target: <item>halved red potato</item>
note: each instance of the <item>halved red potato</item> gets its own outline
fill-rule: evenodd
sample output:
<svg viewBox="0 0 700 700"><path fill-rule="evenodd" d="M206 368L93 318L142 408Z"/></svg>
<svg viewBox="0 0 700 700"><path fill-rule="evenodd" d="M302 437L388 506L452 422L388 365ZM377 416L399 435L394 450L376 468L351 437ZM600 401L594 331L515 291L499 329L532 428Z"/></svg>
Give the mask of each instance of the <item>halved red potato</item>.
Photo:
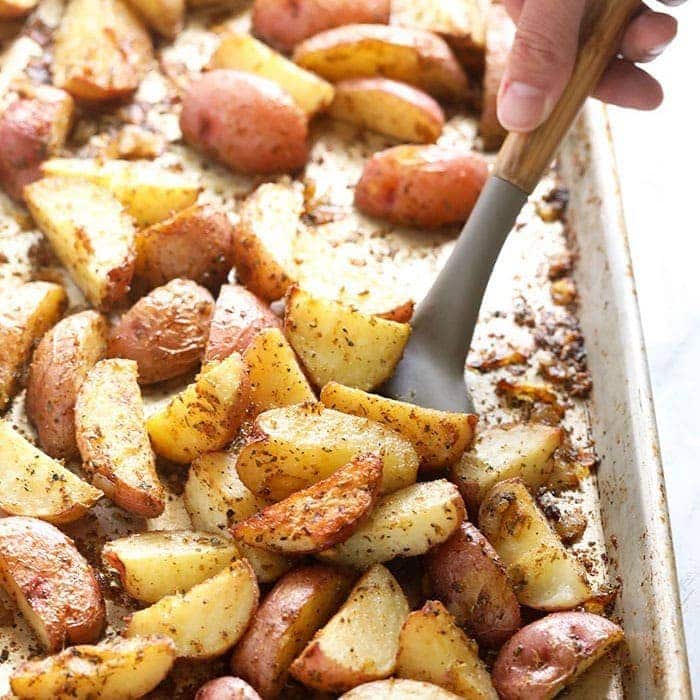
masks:
<svg viewBox="0 0 700 700"><path fill-rule="evenodd" d="M460 700L459 696L440 687L430 683L405 679L392 678L384 680L374 681L357 686L341 696L339 700Z"/></svg>
<svg viewBox="0 0 700 700"><path fill-rule="evenodd" d="M433 228L464 222L469 216L488 177L488 166L483 156L468 149L435 145L421 146L402 145L377 153L366 164L355 192L355 202L359 209L369 215L386 219L393 223L410 226Z"/></svg>
<svg viewBox="0 0 700 700"><path fill-rule="evenodd" d="M194 700L260 700L260 695L247 683L241 679L230 676L213 679L200 688L195 696Z"/></svg>
<svg viewBox="0 0 700 700"><path fill-rule="evenodd" d="M92 568L74 546L73 542L54 526L34 518L8 517L0 520L0 571L2 583L36 633L45 649L50 652L58 651L65 645L95 642L101 635L105 626L105 606L101 591Z"/></svg>
<svg viewBox="0 0 700 700"><path fill-rule="evenodd" d="M620 627L606 618L586 612L564 612L550 614L522 628L502 648L494 665L492 675L494 685L503 700L549 700L570 684L583 672L623 639L624 633Z"/></svg>
<svg viewBox="0 0 700 700"><path fill-rule="evenodd" d="M265 174L296 171L303 167L308 157L307 128L307 116L288 93L273 81L249 73L221 69L208 72L191 84L184 97L180 123L184 138L191 145L236 171L254 174Z"/></svg>

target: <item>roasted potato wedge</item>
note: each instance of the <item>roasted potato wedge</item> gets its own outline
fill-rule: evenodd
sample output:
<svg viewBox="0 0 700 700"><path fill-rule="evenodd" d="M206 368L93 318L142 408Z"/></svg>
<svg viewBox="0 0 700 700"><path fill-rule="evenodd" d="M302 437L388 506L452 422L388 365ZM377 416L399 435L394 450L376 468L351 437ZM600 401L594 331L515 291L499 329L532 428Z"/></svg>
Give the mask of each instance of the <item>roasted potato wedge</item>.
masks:
<svg viewBox="0 0 700 700"><path fill-rule="evenodd" d="M326 692L340 693L362 683L388 677L394 672L400 631L409 612L408 603L399 585L386 568L379 564L370 568L358 582L341 608L316 635L290 667L291 674L307 686Z"/></svg>
<svg viewBox="0 0 700 700"><path fill-rule="evenodd" d="M444 604L459 626L464 628L480 645L497 649L519 629L521 622L520 609L517 599L508 579L505 568L492 546L474 525L465 520L450 538L430 551L426 557L427 571L435 594Z"/></svg>
<svg viewBox="0 0 700 700"><path fill-rule="evenodd" d="M43 647L50 652L59 651L64 645L95 642L101 635L105 626L105 605L100 588L92 568L74 546L73 542L54 526L34 518L20 517L0 518L0 577L2 584L36 633Z"/></svg>
<svg viewBox="0 0 700 700"><path fill-rule="evenodd" d="M292 662L302 651L315 632L324 625L341 604L351 588L352 578L341 570L322 565L312 565L297 568L280 579L261 604L244 636L237 645L231 661L232 672L250 682L265 700L272 700L279 697L287 680L289 667Z"/></svg>
<svg viewBox="0 0 700 700"><path fill-rule="evenodd" d="M223 360L234 352L243 353L262 330L270 328L282 328L281 320L272 312L268 306L243 286L226 284L222 286L214 308L204 357L204 361Z"/></svg>
<svg viewBox="0 0 700 700"><path fill-rule="evenodd" d="M265 412L257 417L250 440L240 451L237 462L237 470L242 481L254 494L273 501L278 501L327 477L361 453L374 452L382 458L384 465L382 493L390 493L415 482L418 468L418 458L410 443L402 437L373 421L343 414L326 408L321 404L303 404Z"/></svg>
<svg viewBox="0 0 700 700"><path fill-rule="evenodd" d="M488 166L483 156L467 149L435 145L422 146L402 145L378 152L367 161L355 191L355 204L364 214L384 219L396 224L424 228L436 228L464 222L468 218L488 177Z"/></svg>
<svg viewBox="0 0 700 700"><path fill-rule="evenodd" d="M156 453L174 462L188 463L201 454L221 449L232 440L245 415L248 405L250 387L247 372L240 356L236 352L224 360L207 364L201 371L195 381L169 402L167 406L153 414L147 421L147 428Z"/></svg>
<svg viewBox="0 0 700 700"><path fill-rule="evenodd" d="M98 645L85 645L69 648L54 656L25 662L13 674L10 680L13 693L22 700L55 700L59 698L69 698L77 700L90 700L98 697L102 700L121 700L126 697L139 698L153 690L168 674L175 659L175 646L169 638L161 636L125 638L116 637L105 641Z"/></svg>
<svg viewBox="0 0 700 700"><path fill-rule="evenodd" d="M195 696L194 700L261 700L260 695L247 683L241 679L230 676L226 677L221 677L210 681L200 688Z"/></svg>
<svg viewBox="0 0 700 700"><path fill-rule="evenodd" d="M164 37L171 39L177 36L183 27L185 12L185 0L130 0L131 4L141 15L145 20L147 24Z"/></svg>
<svg viewBox="0 0 700 700"><path fill-rule="evenodd" d="M52 176L34 182L25 188L25 200L34 219L47 238L57 256L91 304L97 308L106 310L123 300L129 290L135 267L135 230L132 220L124 211L118 200L107 190L81 179Z"/></svg>
<svg viewBox="0 0 700 700"><path fill-rule="evenodd" d="M333 117L394 138L402 142L421 143L434 143L441 134L445 121L444 114L439 104L426 93L407 84L384 78L355 78L342 81L336 85L335 97L328 113Z"/></svg>
<svg viewBox="0 0 700 700"><path fill-rule="evenodd" d="M225 569L211 578L193 587L184 594L167 596L148 608L138 611L131 616L125 632L127 637L161 634L171 637L175 643L178 657L204 659L220 656L236 644L245 631L258 605L259 591L254 572L246 560L242 559L233 562Z"/></svg>
<svg viewBox="0 0 700 700"><path fill-rule="evenodd" d="M19 388L19 378L26 363L29 359L35 344L59 319L67 303L67 296L63 287L49 282L35 281L12 287L2 292L2 307L0 311L0 411L4 410Z"/></svg>
<svg viewBox="0 0 700 700"><path fill-rule="evenodd" d="M477 416L473 414L450 413L422 407L368 393L330 381L321 391L320 400L329 408L353 415L371 419L402 435L412 443L420 459L420 466L424 469L442 469L457 461L461 455L472 443Z"/></svg>
<svg viewBox="0 0 700 700"><path fill-rule="evenodd" d="M67 7L56 35L54 49L52 69L54 84L80 99L91 101L104 101L127 97L135 91L153 58L153 49L150 37L140 19L127 3L120 0L73 0Z"/></svg>
<svg viewBox="0 0 700 700"><path fill-rule="evenodd" d="M28 442L22 435L13 429L7 420L0 420L0 462L3 466L3 486L0 492L0 509L7 514L28 516L41 519L56 524L62 524L74 521L83 516L103 495L102 491L90 485Z"/></svg>
<svg viewBox="0 0 700 700"><path fill-rule="evenodd" d="M310 116L328 107L333 100L334 90L332 85L315 74L305 70L250 35L244 34L225 34L222 39L208 66L213 69L230 69L249 72L271 80L289 93L301 109Z"/></svg>
<svg viewBox="0 0 700 700"><path fill-rule="evenodd" d="M148 226L166 220L175 213L195 204L200 191L200 186L191 176L165 169L147 161L103 160L96 159L57 158L46 161L41 168L45 175L88 180L94 184L107 189L117 198L139 226Z"/></svg>
<svg viewBox="0 0 700 700"><path fill-rule="evenodd" d="M457 101L465 98L468 91L468 79L447 44L436 35L422 30L378 24L352 24L321 32L299 44L294 51L295 62L333 82L351 78L381 76L413 85L438 98Z"/></svg>
<svg viewBox="0 0 700 700"><path fill-rule="evenodd" d="M75 422L75 404L80 387L91 368L105 356L107 345L107 324L105 318L95 311L83 311L65 318L56 325L42 338L33 356L28 378L26 400L27 415L37 430L40 445L45 452L56 459L70 458L78 455Z"/></svg>
<svg viewBox="0 0 700 700"><path fill-rule="evenodd" d="M0 20L5 21L24 17L30 13L35 8L38 3L38 0L0 0Z"/></svg>
<svg viewBox="0 0 700 700"><path fill-rule="evenodd" d="M108 498L127 511L146 517L157 517L165 509L165 492L156 472L154 455L150 445L145 420L143 402L138 384L136 363L129 360L111 359L99 361L89 372L78 393L75 410L76 437L84 468L91 478L92 483L103 491Z"/></svg>
<svg viewBox="0 0 700 700"><path fill-rule="evenodd" d="M456 488L445 479L414 484L382 498L376 507L350 538L339 544L322 552L319 556L325 560L362 569L379 562L385 562L398 557L409 557L423 554L433 547L448 539L459 526L465 516L464 504Z"/></svg>
<svg viewBox="0 0 700 700"><path fill-rule="evenodd" d="M379 495L383 466L381 458L371 453L357 457L328 477L268 507L233 527L233 537L249 545L288 555L309 554L319 552L347 539L358 527L374 506Z"/></svg>
<svg viewBox="0 0 700 700"><path fill-rule="evenodd" d="M550 614L522 628L502 647L493 669L493 682L501 698L505 700L519 700L534 698L538 700L547 700L555 696L623 639L623 630L608 619L587 612L566 612Z"/></svg>
<svg viewBox="0 0 700 700"><path fill-rule="evenodd" d="M401 631L396 666L396 673L398 677L433 683L470 700L499 700L487 669L479 657L477 645L458 627L454 619L439 601L428 601L420 610L410 613Z"/></svg>
<svg viewBox="0 0 700 700"><path fill-rule="evenodd" d="M216 207L194 205L183 210L164 221L152 225L137 234L136 280L148 289L163 285L176 278L184 278L195 282L214 292L224 283L233 264L233 227L225 211Z"/></svg>
<svg viewBox="0 0 700 700"><path fill-rule="evenodd" d="M341 696L340 700L456 700L460 697L433 684L405 679L389 679L371 682L356 687Z"/></svg>
<svg viewBox="0 0 700 700"><path fill-rule="evenodd" d="M238 549L230 540L211 533L187 531L152 531L131 535L108 542L102 550L102 559L105 565L117 571L124 590L132 597L145 603L154 603L166 596L186 591L221 571L233 560L239 557Z"/></svg>
<svg viewBox="0 0 700 700"><path fill-rule="evenodd" d="M138 379L141 384L151 384L189 373L199 365L205 351L211 318L214 308L214 299L205 288L188 279L174 279L143 297L122 316L110 333L108 356L132 360L138 364Z"/></svg>
<svg viewBox="0 0 700 700"><path fill-rule="evenodd" d="M565 548L550 527L544 515L539 509L524 483L519 479L510 479L498 483L487 493L479 510L479 528L488 539L504 563L520 603L539 610L553 611L570 609L590 599L592 595L584 568L572 553Z"/></svg>
<svg viewBox="0 0 700 700"><path fill-rule="evenodd" d="M478 507L484 496L494 484L505 479L518 477L533 491L546 483L552 471L551 457L562 441L564 434L561 428L534 423L485 428L478 434L473 448L462 456L461 460L452 467L451 474L452 480L457 484L471 511L476 514Z"/></svg>
<svg viewBox="0 0 700 700"><path fill-rule="evenodd" d="M292 346L315 384L320 387L331 381L336 381L365 391L380 385L389 378L400 360L411 331L410 326L361 313L350 307L328 300L314 297L299 288L294 288L287 294L285 316L285 332Z"/></svg>

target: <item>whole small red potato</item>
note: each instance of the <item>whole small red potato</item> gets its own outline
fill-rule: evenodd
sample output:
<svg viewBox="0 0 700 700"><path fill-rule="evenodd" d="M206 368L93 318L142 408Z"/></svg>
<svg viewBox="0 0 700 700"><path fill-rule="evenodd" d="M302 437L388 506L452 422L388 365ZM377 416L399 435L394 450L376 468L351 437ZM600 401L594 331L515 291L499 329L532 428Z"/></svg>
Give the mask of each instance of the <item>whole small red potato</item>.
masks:
<svg viewBox="0 0 700 700"><path fill-rule="evenodd" d="M363 23L376 24L389 22L391 9L389 0L255 0L252 19L254 34L279 50L290 53L297 44L307 38L325 30L348 24Z"/></svg>
<svg viewBox="0 0 700 700"><path fill-rule="evenodd" d="M217 678L210 681L200 688L195 696L194 700L261 700L260 695L247 683L239 678L231 676Z"/></svg>
<svg viewBox="0 0 700 700"><path fill-rule="evenodd" d="M250 73L232 70L214 70L205 74L191 85L184 98L180 124L184 139L207 155L237 171L252 174L266 174L298 171L305 164L308 156L308 129L307 116L288 93L272 81Z"/></svg>
<svg viewBox="0 0 700 700"><path fill-rule="evenodd" d="M470 150L436 145L418 146L402 145L375 154L366 164L355 191L355 204L365 214L385 219L396 224L428 228L434 228L464 222L469 216L488 177L488 167L484 157Z"/></svg>

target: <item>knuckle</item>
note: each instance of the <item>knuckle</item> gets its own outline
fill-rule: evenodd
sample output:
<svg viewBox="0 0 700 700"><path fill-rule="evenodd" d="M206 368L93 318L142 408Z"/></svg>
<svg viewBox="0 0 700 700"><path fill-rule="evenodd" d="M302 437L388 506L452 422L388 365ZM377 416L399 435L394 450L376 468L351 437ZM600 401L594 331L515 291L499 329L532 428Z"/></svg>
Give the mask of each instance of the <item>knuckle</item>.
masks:
<svg viewBox="0 0 700 700"><path fill-rule="evenodd" d="M520 26L517 31L512 49L512 56L516 65L520 65L534 78L545 80L555 74L571 68L572 57L566 49L566 41L555 32L550 32L545 28L540 28L532 26Z"/></svg>

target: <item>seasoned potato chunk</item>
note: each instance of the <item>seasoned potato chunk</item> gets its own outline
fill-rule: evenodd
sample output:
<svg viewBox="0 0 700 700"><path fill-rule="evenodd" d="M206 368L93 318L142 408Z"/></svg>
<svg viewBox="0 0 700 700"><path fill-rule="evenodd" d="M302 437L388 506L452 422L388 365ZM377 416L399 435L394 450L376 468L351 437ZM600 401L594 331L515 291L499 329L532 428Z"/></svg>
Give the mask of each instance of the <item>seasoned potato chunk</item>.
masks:
<svg viewBox="0 0 700 700"><path fill-rule="evenodd" d="M402 435L412 443L421 461L421 469L441 469L457 461L461 454L471 445L477 415L453 413L426 408L371 394L330 381L321 391L320 399L327 407L346 413L374 420Z"/></svg>
<svg viewBox="0 0 700 700"><path fill-rule="evenodd" d="M22 700L54 700L68 697L77 700L89 700L98 697L102 700L120 700L125 697L137 698L145 695L156 687L166 676L172 667L175 657L175 648L172 640L162 636L136 637L132 639L112 638L96 646L86 645L69 648L54 656L25 662L10 676L12 692Z"/></svg>
<svg viewBox="0 0 700 700"><path fill-rule="evenodd" d="M58 651L65 645L94 642L101 636L105 626L105 606L101 591L92 568L74 546L73 542L54 526L33 518L9 517L0 520L0 572L2 583L38 636L43 647L50 652Z"/></svg>
<svg viewBox="0 0 700 700"><path fill-rule="evenodd" d="M237 462L237 469L241 479L252 492L269 500L278 501L327 477L361 453L374 452L382 458L384 465L382 492L388 493L415 483L418 466L418 458L410 443L396 433L373 421L343 414L326 408L321 404L305 404L267 411L257 417L249 442L241 449Z"/></svg>
<svg viewBox="0 0 700 700"><path fill-rule="evenodd" d="M194 700L261 700L260 695L247 683L241 679L230 676L225 676L209 681L197 691Z"/></svg>
<svg viewBox="0 0 700 700"><path fill-rule="evenodd" d="M196 585L184 594L167 596L150 607L133 614L128 623L125 633L127 637L161 634L171 637L175 643L178 657L204 659L220 656L232 647L242 636L257 608L259 592L254 572L246 560L236 560L225 569L208 580Z"/></svg>
<svg viewBox="0 0 700 700"><path fill-rule="evenodd" d="M405 679L392 678L385 680L375 681L358 686L341 696L341 700L456 700L460 697L433 684Z"/></svg>
<svg viewBox="0 0 700 700"><path fill-rule="evenodd" d="M55 253L92 305L100 309L108 309L124 298L129 291L135 265L135 231L132 219L124 212L120 202L108 191L80 178L46 177L25 187L25 199L33 217L49 241Z"/></svg>
<svg viewBox="0 0 700 700"><path fill-rule="evenodd" d="M10 426L8 421L0 419L0 462L3 466L3 486L0 492L0 509L8 514L29 516L57 524L68 523L81 517L104 495L101 491L87 483L35 447Z"/></svg>
<svg viewBox="0 0 700 700"><path fill-rule="evenodd" d="M466 636L440 602L428 601L420 610L412 612L408 617L401 631L396 666L396 673L398 677L430 682L469 700L499 700L487 669L479 657L477 645Z"/></svg>
<svg viewBox="0 0 700 700"><path fill-rule="evenodd" d="M409 557L423 554L433 547L448 539L459 526L465 516L464 504L456 488L447 480L437 480L413 485L382 498L376 507L350 538L344 542L322 552L319 556L325 560L362 569L375 563L388 561L397 557Z"/></svg>
<svg viewBox="0 0 700 700"><path fill-rule="evenodd" d="M101 361L89 372L78 393L75 410L77 444L86 470L95 486L99 487L116 504L128 511L147 517L156 517L163 512L165 505L165 493L156 473L154 457L146 428L143 403L137 380L137 364L128 360L111 359Z"/></svg>
<svg viewBox="0 0 700 700"><path fill-rule="evenodd" d="M341 608L317 634L291 666L291 674L307 686L323 691L339 693L365 682L390 676L394 672L400 631L409 612L408 604L399 584L383 565L375 565L360 579Z"/></svg>
<svg viewBox="0 0 700 700"><path fill-rule="evenodd" d="M56 284L40 281L26 283L3 291L2 306L0 310L0 411L3 411L19 387L18 381L25 364L31 355L34 345L59 319L66 305L67 297L63 288Z"/></svg>
<svg viewBox="0 0 700 700"><path fill-rule="evenodd" d="M330 300L315 298L298 288L294 288L287 295L285 317L285 331L290 342L315 384L320 387L331 381L337 381L343 384L365 390L369 390L380 385L390 377L401 358L411 330L409 324L402 324L361 313L351 308Z"/></svg>
<svg viewBox="0 0 700 700"><path fill-rule="evenodd" d="M517 478L498 482L487 494L479 509L479 527L504 562L520 603L536 609L551 611L570 609L590 599L592 595L584 569L575 556L564 547L550 526L522 481Z"/></svg>
<svg viewBox="0 0 700 700"><path fill-rule="evenodd" d="M132 4L144 18L149 26L165 37L171 39L175 37L183 28L185 9L185 0L131 0Z"/></svg>
<svg viewBox="0 0 700 700"><path fill-rule="evenodd" d="M168 595L188 590L219 572L240 555L232 541L210 533L187 531L152 531L131 535L108 542L102 550L102 559L105 564L118 572L124 590L132 597L146 603L154 603Z"/></svg>

